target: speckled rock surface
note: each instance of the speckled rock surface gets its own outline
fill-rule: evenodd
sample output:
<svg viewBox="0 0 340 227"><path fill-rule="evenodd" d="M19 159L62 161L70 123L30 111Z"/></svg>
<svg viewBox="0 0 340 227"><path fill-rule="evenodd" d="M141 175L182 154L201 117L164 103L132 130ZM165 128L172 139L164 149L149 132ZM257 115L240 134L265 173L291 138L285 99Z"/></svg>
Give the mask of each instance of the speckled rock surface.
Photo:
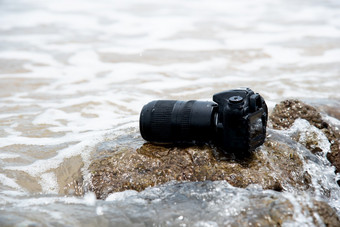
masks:
<svg viewBox="0 0 340 227"><path fill-rule="evenodd" d="M332 157L339 157L339 133L324 119L316 108L296 100L287 100L277 105L272 112L266 140L264 144L248 156L241 159L231 155L227 155L210 146L194 146L182 147L158 145L146 143L136 149L130 145L116 146L105 150L104 154L93 160L89 168L91 173L90 183L87 189L96 193L97 199L106 199L111 193L128 190L142 191L153 186L160 186L168 182L175 181L182 182L225 181L236 188L245 188L254 185L263 189L269 189L279 192L289 191L308 192L326 197L331 197L330 189L322 186L324 178L321 176L329 170L320 169L318 173L310 173L311 163L317 164L323 158L327 162L326 155L333 164L337 165ZM273 202L270 204L265 203L260 206L273 206L270 212L263 214L263 218L256 219L256 222L279 225L290 220L294 221L293 215L295 207L288 201ZM324 202L313 200L312 205L302 205L304 212L309 212L316 226L323 223L329 226L340 226L339 218L331 206ZM247 219L247 224L252 222ZM330 168L330 172L335 171Z"/></svg>
<svg viewBox="0 0 340 227"><path fill-rule="evenodd" d="M336 213L327 203L320 201L315 200L313 203L313 208L311 209L311 213L316 212L320 217L321 218L324 225L330 227L336 227L340 226L340 222L339 218ZM317 223L317 219L316 221L314 217L314 223Z"/></svg>
<svg viewBox="0 0 340 227"><path fill-rule="evenodd" d="M104 199L112 192L128 190L134 190L141 191L148 187L162 184L173 180L182 181L186 181L225 180L234 186L244 188L251 184L257 184L266 189L272 189L277 191L288 190L292 188L300 190L314 190L311 181L311 175L304 169L301 158L296 148L299 143L287 137L283 138L277 131L269 130L269 135L264 144L255 152L251 156L241 160L223 155L213 148L206 146L200 147L196 146L186 147L170 147L162 146L146 143L138 149L134 149L126 147L120 150L119 147L108 156L93 161L90 167L91 173L91 190L96 193L97 198ZM318 138L311 137L313 142L318 145ZM294 133L294 137L299 137L304 136L300 133ZM315 150L322 149L315 145ZM309 152L307 149L303 152Z"/></svg>
<svg viewBox="0 0 340 227"><path fill-rule="evenodd" d="M331 152L327 154L327 157L332 164L336 167L336 172L340 172L340 132L335 127L331 127L327 119L323 119L319 111L314 107L297 100L286 100L276 105L270 116L270 120L274 129L286 129L292 126L295 120L299 118L307 120L310 124L316 127L321 130L327 137L331 145ZM319 106L320 110L324 111L331 114L335 117L340 116L340 108L335 106L331 107L323 105L324 106ZM312 147L312 141L305 146L314 153L318 152L319 148L317 147Z"/></svg>
<svg viewBox="0 0 340 227"><path fill-rule="evenodd" d="M257 152L247 159L239 160L222 156L215 150L209 147L190 147L184 148L159 146L147 143L137 150L130 149L122 152L118 151L110 157L94 161L91 166L93 190L96 194L98 198L105 199L109 193L126 190L130 189L140 191L145 189L146 187L158 185L172 180L183 181L226 180L232 185L238 187L245 187L251 184L258 184L267 189L271 189L281 191L284 185L289 184L304 188L308 187L303 182L309 182L309 176L302 169L301 161L290 147L281 142L268 139L264 147L269 151ZM276 162L268 162L269 158Z"/></svg>
<svg viewBox="0 0 340 227"><path fill-rule="evenodd" d="M210 146L194 146L186 147L164 146L146 143L138 149L134 149L127 146L117 147L106 156L93 161L90 167L91 175L91 184L90 189L96 193L97 198L104 199L111 193L130 189L140 191L148 187L162 184L173 180L182 181L226 180L233 186L244 188L251 184L259 184L262 188L280 191L293 187L304 191L312 188L309 172L304 171L301 159L297 153L295 145L282 139L280 135L272 130L263 145L249 156L241 160L231 156L226 156ZM331 143L331 152L327 157L336 166L339 154L339 136L322 118L319 112L313 107L296 100L287 100L277 105L270 116L271 124L274 129L288 129L298 117L305 119L323 132ZM322 151L315 136L311 131L302 145L316 155ZM295 133L291 140L300 143L300 135Z"/></svg>
<svg viewBox="0 0 340 227"><path fill-rule="evenodd" d="M339 226L339 220L335 212L327 203L321 202L307 196L303 196L299 198L290 196L289 193L269 190L265 191L257 187L249 187L245 189L233 187L225 181L206 181L202 182L171 182L158 186L148 188L141 192L131 191L127 191L110 195L108 200L114 204L118 202L129 201L128 204L118 206L120 210L131 210L134 208L143 208L138 214L131 218L130 214L124 214L134 220L135 217L145 217L144 212L151 212L155 216L145 218L144 222L148 226L154 225L157 226L230 226L234 227L243 226L321 226L324 224L335 227ZM192 225L192 223L201 223L201 225ZM167 220L173 220L171 224Z"/></svg>

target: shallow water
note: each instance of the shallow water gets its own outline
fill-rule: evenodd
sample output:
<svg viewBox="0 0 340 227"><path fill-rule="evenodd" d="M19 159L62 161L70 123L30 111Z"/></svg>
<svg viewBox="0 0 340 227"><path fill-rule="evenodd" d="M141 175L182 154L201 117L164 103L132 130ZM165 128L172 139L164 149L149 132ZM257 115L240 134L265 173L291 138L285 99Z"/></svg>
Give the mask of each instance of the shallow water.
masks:
<svg viewBox="0 0 340 227"><path fill-rule="evenodd" d="M89 223L111 206L108 201L92 201L91 194L84 199L72 196L79 175L88 180L88 166L98 150L98 145L108 140L112 146L122 146L127 142L134 147L142 146L143 142L138 133L138 115L143 105L153 99L191 99L210 100L214 93L231 88L248 86L263 95L271 108L279 101L288 98L298 98L308 100L339 100L340 72L340 1L313 0L309 1L271 1L267 0L255 1L177 1L94 1L84 0L78 1L0 0L0 171L1 219L10 214L23 223L45 223L43 213L51 213L53 221L62 225ZM32 206L32 210L18 213L18 208ZM63 219L66 214L71 220ZM193 219L191 224L199 221ZM117 201L114 206L120 206Z"/></svg>

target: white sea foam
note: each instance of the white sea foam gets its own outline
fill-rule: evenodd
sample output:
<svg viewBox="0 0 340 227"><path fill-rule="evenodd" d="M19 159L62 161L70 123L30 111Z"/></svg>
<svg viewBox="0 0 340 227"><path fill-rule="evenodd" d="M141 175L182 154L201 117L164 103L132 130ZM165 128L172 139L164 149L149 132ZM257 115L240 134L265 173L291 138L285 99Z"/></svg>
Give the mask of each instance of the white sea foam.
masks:
<svg viewBox="0 0 340 227"><path fill-rule="evenodd" d="M309 124L309 122L303 119L297 119L294 123L292 127L284 133L290 137L298 138L298 142L304 146L307 144L309 139L312 138L315 143L316 141L315 147L319 147L321 150L318 155L312 155L309 150L307 150L303 147L296 147L302 160L304 160L303 166L305 170L311 177L312 184L315 190L314 194L315 198L320 199L325 199L325 189L331 191L329 198L327 198L332 206L336 208L339 213L340 207L339 203L340 193L339 187L336 180L337 176L335 173L335 167L331 165L328 159L326 154L330 152L330 143L324 133L320 130L313 126Z"/></svg>
<svg viewBox="0 0 340 227"><path fill-rule="evenodd" d="M84 195L85 204L90 206L94 206L96 203L96 196L93 192L89 192Z"/></svg>
<svg viewBox="0 0 340 227"><path fill-rule="evenodd" d="M50 193L57 194L59 191L59 187L57 182L57 178L55 174L52 172L46 172L40 175L41 181L40 179L40 184L42 188L43 193Z"/></svg>
<svg viewBox="0 0 340 227"><path fill-rule="evenodd" d="M123 192L121 192L113 193L108 196L105 200L108 201L123 201L127 198L131 196L138 195L138 192L133 190L127 190Z"/></svg>
<svg viewBox="0 0 340 227"><path fill-rule="evenodd" d="M21 191L24 189L16 183L14 179L10 178L3 174L0 174L0 183L3 185L7 186L11 188L16 189L19 191Z"/></svg>
<svg viewBox="0 0 340 227"><path fill-rule="evenodd" d="M20 157L20 155L11 153L0 153L0 159L9 159L16 158Z"/></svg>

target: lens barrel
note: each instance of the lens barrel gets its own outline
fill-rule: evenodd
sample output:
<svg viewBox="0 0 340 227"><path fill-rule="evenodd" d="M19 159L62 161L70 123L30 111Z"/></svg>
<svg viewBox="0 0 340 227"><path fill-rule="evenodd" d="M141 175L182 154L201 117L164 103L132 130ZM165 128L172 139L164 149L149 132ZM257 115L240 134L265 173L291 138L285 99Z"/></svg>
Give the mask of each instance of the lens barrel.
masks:
<svg viewBox="0 0 340 227"><path fill-rule="evenodd" d="M140 131L143 138L148 141L162 143L205 143L211 141L214 134L214 125L213 120L217 105L213 102L203 101L197 101L193 100L189 101L163 100L156 100L145 105L142 110L140 116Z"/></svg>

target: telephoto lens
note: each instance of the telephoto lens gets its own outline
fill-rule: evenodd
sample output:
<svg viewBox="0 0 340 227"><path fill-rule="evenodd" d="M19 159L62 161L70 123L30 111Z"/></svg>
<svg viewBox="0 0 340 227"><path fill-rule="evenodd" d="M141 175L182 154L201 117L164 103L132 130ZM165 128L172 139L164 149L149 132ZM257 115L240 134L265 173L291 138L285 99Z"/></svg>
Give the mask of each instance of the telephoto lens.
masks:
<svg viewBox="0 0 340 227"><path fill-rule="evenodd" d="M198 144L210 143L215 145L220 148L223 152L241 154L253 151L257 147L263 144L266 134L266 128L268 117L268 110L264 99L257 93L248 88L224 91L213 95L213 102L192 100L188 101L166 100L159 100L153 101L145 105L142 110L140 116L140 131L143 138L151 143Z"/></svg>

